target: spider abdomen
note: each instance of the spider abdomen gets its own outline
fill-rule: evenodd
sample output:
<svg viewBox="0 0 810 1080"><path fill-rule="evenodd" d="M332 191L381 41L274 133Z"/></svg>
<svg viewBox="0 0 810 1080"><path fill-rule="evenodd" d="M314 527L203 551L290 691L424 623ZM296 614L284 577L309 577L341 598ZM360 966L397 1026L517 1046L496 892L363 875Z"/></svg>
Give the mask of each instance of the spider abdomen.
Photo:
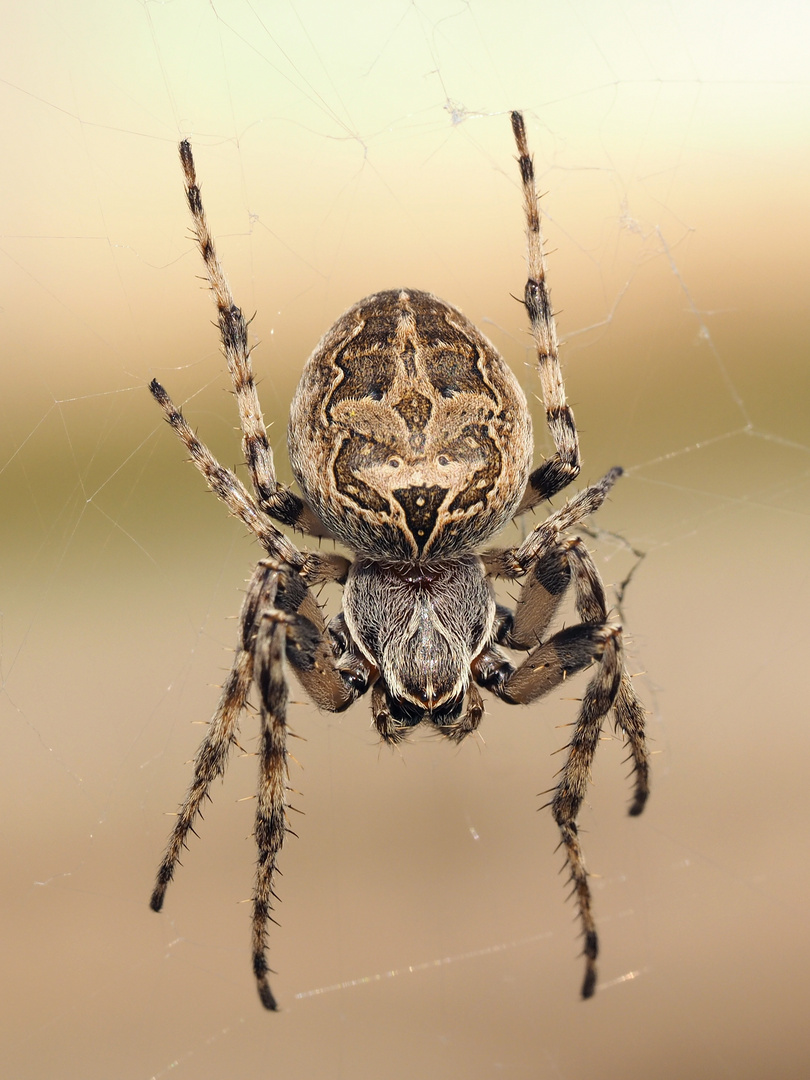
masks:
<svg viewBox="0 0 810 1080"><path fill-rule="evenodd" d="M522 388L493 346L460 311L429 293L402 289L372 294L349 309L326 334L308 360L292 404L288 440L292 468L308 502L332 534L360 553L404 560L439 558L473 550L500 529L515 512L526 484L533 452L531 422Z"/></svg>

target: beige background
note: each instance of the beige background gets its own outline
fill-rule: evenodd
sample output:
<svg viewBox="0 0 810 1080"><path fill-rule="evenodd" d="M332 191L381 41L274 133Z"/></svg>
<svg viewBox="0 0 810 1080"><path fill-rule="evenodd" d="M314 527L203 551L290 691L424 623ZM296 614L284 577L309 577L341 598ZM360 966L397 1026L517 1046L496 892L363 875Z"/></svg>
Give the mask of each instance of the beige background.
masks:
<svg viewBox="0 0 810 1080"><path fill-rule="evenodd" d="M807 1075L808 473L807 259L808 109L804 4L729 3L309 2L52 3L9 6L2 39L0 522L2 533L2 1052L7 1076L101 1078L339 1077L796 1078ZM248 956L253 759L234 757L159 917L146 905L166 833L233 642L241 586L258 552L190 468L145 388L157 374L225 464L239 461L234 409L188 230L175 143L192 136L210 217L239 302L255 317L256 365L282 478L286 408L306 355L341 310L373 289L401 284L431 289L462 307L491 337L536 394L519 296L525 276L520 199L506 110L524 108L542 190L551 280L589 481L619 462L629 470L597 522L645 554L623 608L656 753L653 797L642 819L629 820L621 745L603 743L582 822L603 946L597 998L580 1003L581 963L551 818L535 811L551 781L581 685L527 710L491 705L480 738L459 748L419 737L399 755L377 749L365 701L338 719L294 708L298 835L283 854L282 909L270 939L282 1014L265 1015L256 998ZM627 547L608 535L593 545L607 581L619 582L634 564ZM254 749L255 725L247 719L242 746ZM538 412L538 453L549 448Z"/></svg>

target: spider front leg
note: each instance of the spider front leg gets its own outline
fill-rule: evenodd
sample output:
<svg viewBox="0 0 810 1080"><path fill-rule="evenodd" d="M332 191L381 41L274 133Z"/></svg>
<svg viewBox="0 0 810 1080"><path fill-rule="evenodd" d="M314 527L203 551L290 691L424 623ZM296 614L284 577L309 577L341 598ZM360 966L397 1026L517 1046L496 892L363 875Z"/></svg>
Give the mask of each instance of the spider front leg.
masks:
<svg viewBox="0 0 810 1080"><path fill-rule="evenodd" d="M585 690L560 780L550 805L561 836L583 930L586 970L581 992L584 998L591 997L595 989L598 940L587 873L576 824L604 719L614 702L622 679L621 627L607 623L605 613L600 621L586 621L563 630L532 649L524 663L500 682L495 691L508 702L530 703L564 682L569 676L596 661L599 667ZM510 646L528 648L529 626L525 618L532 611L539 616L540 625L551 620L565 592L566 577L573 578L576 593L588 592L588 606L603 609L601 583L594 594L590 577L582 578L581 542L577 539L555 547L532 567L518 605L515 627L505 640Z"/></svg>
<svg viewBox="0 0 810 1080"><path fill-rule="evenodd" d="M269 969L266 957L267 925L272 916L273 876L286 831L286 712L287 694L285 665L289 665L316 702L323 708L340 712L367 688L362 671L353 671L347 679L339 669L319 605L298 568L265 559L257 565L246 593L241 613L237 653L208 732L196 755L193 779L178 816L157 875L150 907L160 912L167 888L214 779L224 774L230 747L235 743L240 713L245 708L252 683L257 685L261 726L259 756L260 765L255 831L258 856L253 908L252 958L260 996L266 1008L275 1010L277 1006L267 979ZM345 561L325 556L304 560L312 583L340 572Z"/></svg>
<svg viewBox="0 0 810 1080"><path fill-rule="evenodd" d="M644 714L623 664L621 627L608 622L604 588L596 568L581 539L558 540L553 528L535 541L537 554L530 556L527 576L522 587L513 621L504 618L499 640L512 648L532 650L522 665L514 670L493 646L479 661L478 679L507 701L521 704L534 701L595 660L599 666L585 691L561 776L550 805L561 835L583 929L586 969L581 995L588 999L595 990L598 941L587 874L577 829L577 818L585 793L604 718L613 707L616 723L630 745L636 777L636 791L630 814L640 814L648 794L648 762L644 733ZM557 611L570 583L574 589L576 609L583 622L565 629L543 642L541 637ZM557 512L561 521L576 515L577 499L580 509L594 499L590 488ZM512 557L517 565L525 561L526 544L516 551L498 553L504 568Z"/></svg>
<svg viewBox="0 0 810 1080"><path fill-rule="evenodd" d="M629 748L635 782L633 800L628 811L631 816L638 816L643 810L649 795L649 753L646 746L644 709L633 687L631 678L622 662L620 684L612 703L614 725L620 731ZM606 618L607 611L603 584L596 568L583 542L577 538L570 547L569 554L576 584L575 598L578 614L583 621L597 622Z"/></svg>
<svg viewBox="0 0 810 1080"><path fill-rule="evenodd" d="M259 751L259 781L254 832L258 853L252 924L252 962L261 1001L265 1008L276 1012L278 1007L268 981L269 967L267 959L267 924L272 919L273 879L278 855L288 830L286 814L287 766L286 733L286 709L288 694L284 668L284 659L288 618L274 609L263 612L256 637L254 662L256 682L260 692L261 733Z"/></svg>
<svg viewBox="0 0 810 1080"><path fill-rule="evenodd" d="M166 891L172 879L182 851L187 847L188 833L194 831L194 825L214 779L224 774L230 749L236 742L240 715L246 704L253 678L254 665L253 654L258 615L266 573L265 564L259 564L249 585L239 618L239 638L235 658L207 733L195 756L193 778L185 799L179 811L162 861L159 867L150 903L151 908L158 913L162 908Z"/></svg>
<svg viewBox="0 0 810 1080"><path fill-rule="evenodd" d="M550 804L561 835L583 929L586 970L581 992L583 998L590 998L595 991L597 971L598 939L591 907L591 895L577 828L577 817L586 791L592 763L601 732L603 720L616 699L622 676L621 630L613 627L613 634L605 643L598 670L586 689L559 783Z"/></svg>

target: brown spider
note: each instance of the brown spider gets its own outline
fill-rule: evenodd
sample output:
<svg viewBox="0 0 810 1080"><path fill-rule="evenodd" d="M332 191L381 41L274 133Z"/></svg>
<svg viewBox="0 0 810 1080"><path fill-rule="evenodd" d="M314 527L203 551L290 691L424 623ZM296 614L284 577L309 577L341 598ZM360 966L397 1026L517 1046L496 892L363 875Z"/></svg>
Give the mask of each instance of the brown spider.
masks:
<svg viewBox="0 0 810 1080"><path fill-rule="evenodd" d="M350 308L325 335L306 364L291 409L287 448L303 498L277 481L252 372L245 319L232 298L206 222L189 142L179 144L194 230L217 309L221 337L236 395L253 495L198 439L157 379L149 388L212 490L257 538L267 553L253 572L242 609L236 657L195 763L194 774L157 875L151 906L157 912L212 779L223 773L251 687L257 687L261 725L259 782L255 829L258 857L252 924L252 964L264 1007L278 1008L268 982L267 939L276 863L286 832L286 714L288 666L320 709L339 712L370 689L373 721L383 741L397 743L424 721L455 742L476 730L483 716L482 686L510 704L530 704L594 662L597 668L585 691L564 766L550 805L560 831L583 931L586 966L582 997L592 996L596 981L597 936L576 822L604 718L610 713L629 746L635 774L633 815L641 813L649 792L643 711L623 663L621 626L609 620L603 583L581 539L566 533L599 508L622 470L616 467L540 523L519 547L480 550L512 518L549 499L573 481L581 470L576 426L566 400L548 291L533 170L521 113L510 115L518 151L527 226L528 272L524 301L536 347L543 398L556 453L533 471L531 419L521 387L492 344L455 308L427 292L399 288L371 295ZM299 551L270 519L314 536L337 539L355 554L353 561L336 553ZM312 589L330 580L343 585L343 610L327 624ZM570 586L581 622L549 635L547 630ZM496 603L491 578L521 580L515 612ZM515 667L501 647L529 654Z"/></svg>

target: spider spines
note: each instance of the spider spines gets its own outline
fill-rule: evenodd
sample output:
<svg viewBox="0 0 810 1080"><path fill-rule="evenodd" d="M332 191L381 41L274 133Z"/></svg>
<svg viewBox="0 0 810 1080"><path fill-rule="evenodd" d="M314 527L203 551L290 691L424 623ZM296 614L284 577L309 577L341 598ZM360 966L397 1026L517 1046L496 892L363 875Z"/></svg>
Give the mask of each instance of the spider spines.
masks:
<svg viewBox="0 0 810 1080"><path fill-rule="evenodd" d="M572 875L569 880L570 886L570 890L565 896L565 903L570 903L574 901L578 894L579 890L579 885L576 879ZM572 916L572 920L577 920L581 918L580 913L577 909Z"/></svg>

